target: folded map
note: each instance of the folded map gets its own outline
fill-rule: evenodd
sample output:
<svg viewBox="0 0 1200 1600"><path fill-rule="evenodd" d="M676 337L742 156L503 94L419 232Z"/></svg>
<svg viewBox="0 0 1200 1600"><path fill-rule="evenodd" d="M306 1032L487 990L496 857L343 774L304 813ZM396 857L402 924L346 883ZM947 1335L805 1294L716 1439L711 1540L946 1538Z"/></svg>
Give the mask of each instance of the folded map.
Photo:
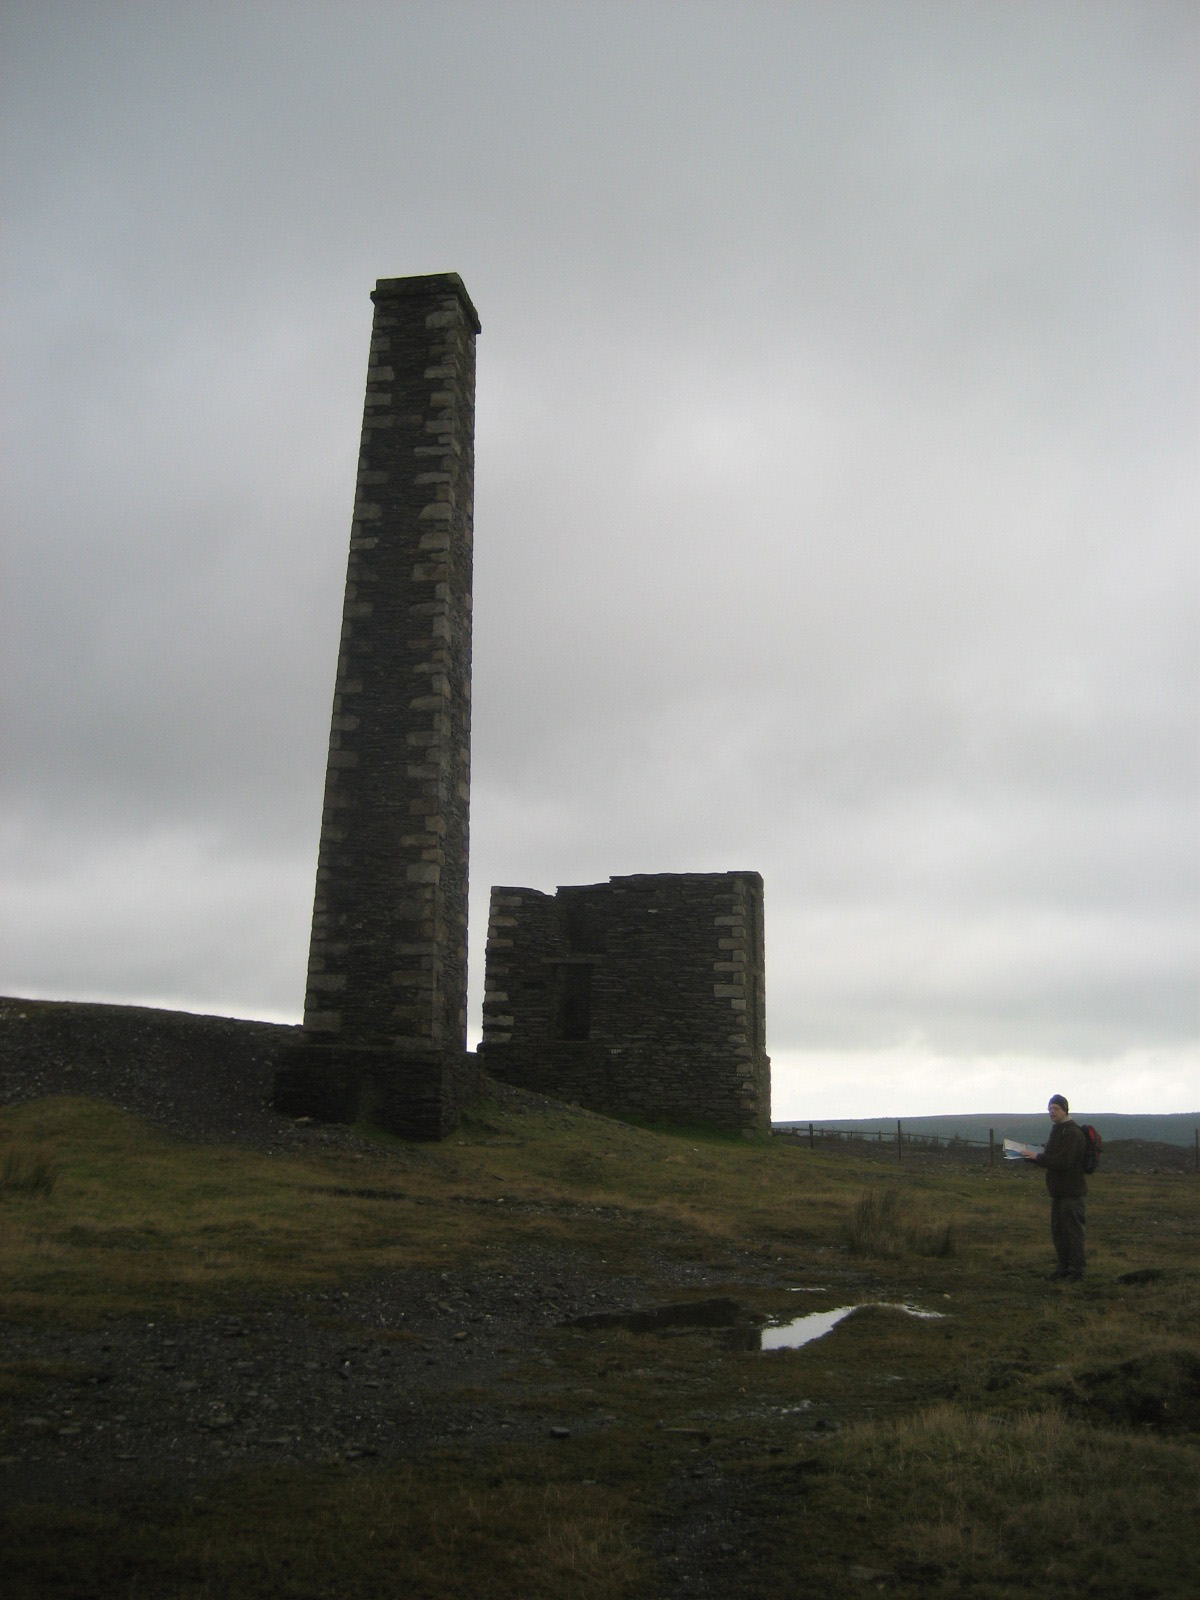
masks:
<svg viewBox="0 0 1200 1600"><path fill-rule="evenodd" d="M1040 1148L1006 1138L1003 1142L1004 1159L1009 1160L1020 1160L1026 1157L1034 1157L1040 1153Z"/></svg>

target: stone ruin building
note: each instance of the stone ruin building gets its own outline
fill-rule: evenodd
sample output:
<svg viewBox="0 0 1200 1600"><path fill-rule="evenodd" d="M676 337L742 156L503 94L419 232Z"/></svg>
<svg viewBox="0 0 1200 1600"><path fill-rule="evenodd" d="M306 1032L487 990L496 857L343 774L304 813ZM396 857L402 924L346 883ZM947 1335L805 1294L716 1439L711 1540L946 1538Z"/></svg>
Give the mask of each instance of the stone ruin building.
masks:
<svg viewBox="0 0 1200 1600"><path fill-rule="evenodd" d="M277 1110L331 1121L368 1120L409 1137L444 1138L482 1086L482 1071L608 1112L754 1128L769 1126L769 1064L764 1047L762 882L753 872L629 877L548 896L517 888L492 891L483 1046L477 1056L466 1049L475 355L480 322L460 277L444 274L377 282L331 726L302 1032L282 1058L273 1093Z"/></svg>
<svg viewBox="0 0 1200 1600"><path fill-rule="evenodd" d="M599 1111L672 1121L701 1120L734 1129L770 1128L769 1062L764 1049L763 884L757 872L618 876L601 885L561 888L552 896L529 889L492 888L487 943L482 1054L488 1074Z"/></svg>

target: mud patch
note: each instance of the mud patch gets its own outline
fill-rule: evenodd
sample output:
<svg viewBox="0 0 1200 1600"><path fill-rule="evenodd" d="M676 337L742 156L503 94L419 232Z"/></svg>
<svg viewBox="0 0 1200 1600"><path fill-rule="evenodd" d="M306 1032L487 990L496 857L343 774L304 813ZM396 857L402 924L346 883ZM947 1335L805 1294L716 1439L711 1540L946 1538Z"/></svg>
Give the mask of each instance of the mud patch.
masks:
<svg viewBox="0 0 1200 1600"><path fill-rule="evenodd" d="M1116 1364L1077 1373L1062 1398L1070 1409L1110 1423L1147 1427L1159 1432L1200 1432L1200 1358L1191 1349L1168 1348Z"/></svg>
<svg viewBox="0 0 1200 1600"><path fill-rule="evenodd" d="M749 1312L735 1300L725 1297L673 1303L657 1307L634 1310L590 1313L570 1319L562 1325L576 1328L595 1329L617 1328L640 1333L693 1329L750 1330L758 1326Z"/></svg>

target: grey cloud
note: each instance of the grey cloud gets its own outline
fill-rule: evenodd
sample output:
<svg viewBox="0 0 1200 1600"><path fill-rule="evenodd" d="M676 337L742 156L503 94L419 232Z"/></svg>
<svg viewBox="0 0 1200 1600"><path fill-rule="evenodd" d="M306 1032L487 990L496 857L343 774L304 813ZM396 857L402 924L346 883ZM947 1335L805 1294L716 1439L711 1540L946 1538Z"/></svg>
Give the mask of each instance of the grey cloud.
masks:
<svg viewBox="0 0 1200 1600"><path fill-rule="evenodd" d="M918 1037L963 1054L1116 1054L1143 1043L1195 1059L1197 883L1197 362L1200 339L1196 13L1189 7L869 4L663 8L437 5L7 8L4 125L6 476L4 872L23 932L7 944L0 985L281 1011L299 1005L373 279L457 268L480 308L471 963L477 1011L488 884L584 882L622 871L748 866L766 875L772 1049L884 1050Z"/></svg>

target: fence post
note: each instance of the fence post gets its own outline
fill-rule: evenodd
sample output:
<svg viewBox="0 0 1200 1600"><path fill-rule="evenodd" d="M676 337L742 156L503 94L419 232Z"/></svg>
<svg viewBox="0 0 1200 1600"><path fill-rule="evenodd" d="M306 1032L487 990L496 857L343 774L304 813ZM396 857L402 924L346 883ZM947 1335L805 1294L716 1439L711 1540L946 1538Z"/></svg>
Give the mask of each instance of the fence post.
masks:
<svg viewBox="0 0 1200 1600"><path fill-rule="evenodd" d="M903 1157L902 1148L902 1139L903 1139L901 1122L897 1120L897 1143L898 1161L902 1162Z"/></svg>
<svg viewBox="0 0 1200 1600"><path fill-rule="evenodd" d="M810 1121L808 1132L809 1130L809 1141L810 1149L815 1148L814 1139L814 1126Z"/></svg>
<svg viewBox="0 0 1200 1600"><path fill-rule="evenodd" d="M1195 1147L1196 1169L1200 1173L1200 1128L1194 1129Z"/></svg>
<svg viewBox="0 0 1200 1600"><path fill-rule="evenodd" d="M994 1129L989 1128L989 1166L994 1166L995 1156L995 1150Z"/></svg>

